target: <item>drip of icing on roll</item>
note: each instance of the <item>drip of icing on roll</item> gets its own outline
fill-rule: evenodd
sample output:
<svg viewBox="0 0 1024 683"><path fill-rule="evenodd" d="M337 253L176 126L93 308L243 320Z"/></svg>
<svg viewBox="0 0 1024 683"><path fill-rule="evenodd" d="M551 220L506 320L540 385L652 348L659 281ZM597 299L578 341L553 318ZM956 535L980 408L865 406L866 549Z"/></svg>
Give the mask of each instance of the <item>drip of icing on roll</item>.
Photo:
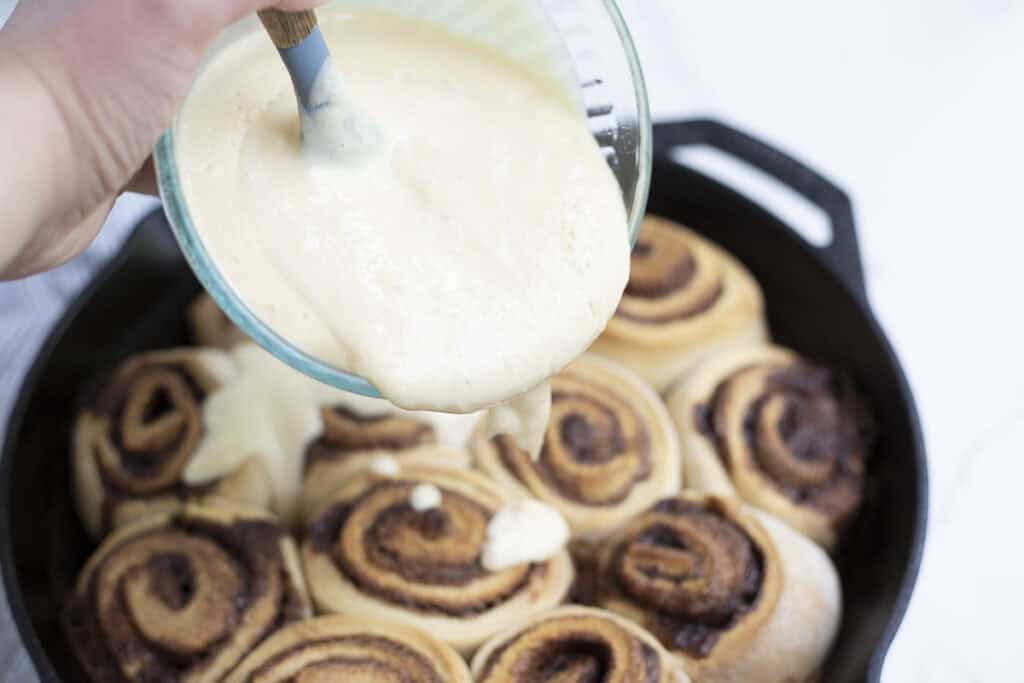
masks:
<svg viewBox="0 0 1024 683"><path fill-rule="evenodd" d="M296 512L301 486L301 450L322 428L318 399L343 392L331 390L285 365L253 343L244 343L230 352L238 368L238 376L210 396L203 406L204 438L182 474L186 484L200 484L212 480L236 468L250 455L262 455L273 485L277 511L287 519Z"/></svg>
<svg viewBox="0 0 1024 683"><path fill-rule="evenodd" d="M323 430L321 407L325 405L342 405L361 415L371 416L392 413L404 414L432 425L441 443L463 445L480 416L403 411L384 400L367 398L329 387L292 369L253 343L246 341L229 352L235 377L209 396L203 405L204 436L182 475L187 484L202 485L238 468L247 457L261 454L273 483L276 512L289 520L296 512L302 485L302 453L310 441ZM380 476L393 477L399 473L398 463L391 456L381 455L370 464L370 469Z"/></svg>
<svg viewBox="0 0 1024 683"><path fill-rule="evenodd" d="M486 531L486 539L481 559L484 568L492 572L523 564L546 561L556 555L564 549L569 539L569 527L562 515L554 508L540 501L532 499L521 499L505 505L491 518Z"/></svg>
<svg viewBox="0 0 1024 683"><path fill-rule="evenodd" d="M400 470L399 463L393 456L387 455L380 455L374 457L367 468L374 474L383 477L392 478L397 476Z"/></svg>
<svg viewBox="0 0 1024 683"><path fill-rule="evenodd" d="M530 454L533 459L537 459L544 441L545 430L550 417L551 403L550 381L546 381L528 392L519 396L508 402L494 407L487 411L486 422L486 429L488 437L506 434L514 439L518 447Z"/></svg>
<svg viewBox="0 0 1024 683"><path fill-rule="evenodd" d="M412 508L418 512L425 512L440 506L442 499L442 493L435 485L427 483L420 483L415 486L411 492L409 502Z"/></svg>

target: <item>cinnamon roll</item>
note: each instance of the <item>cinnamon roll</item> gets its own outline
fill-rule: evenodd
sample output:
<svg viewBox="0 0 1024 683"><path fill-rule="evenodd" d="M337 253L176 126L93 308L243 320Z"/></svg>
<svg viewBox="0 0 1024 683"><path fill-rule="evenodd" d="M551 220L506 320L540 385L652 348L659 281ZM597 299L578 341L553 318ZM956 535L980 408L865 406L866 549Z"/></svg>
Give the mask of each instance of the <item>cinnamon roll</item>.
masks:
<svg viewBox="0 0 1024 683"><path fill-rule="evenodd" d="M688 492L663 500L635 520L602 550L599 604L644 626L681 660L688 675L703 683L782 683L807 680L820 668L836 635L841 611L839 582L834 567L822 549L775 518L728 498Z"/></svg>
<svg viewBox="0 0 1024 683"><path fill-rule="evenodd" d="M303 491L304 507L307 513L342 483L381 455L389 456L402 463L413 464L435 463L442 466L469 467L470 459L466 449L471 431L479 419L479 415L461 415L402 410L383 400L350 395L321 409L322 431L305 447L304 460Z"/></svg>
<svg viewBox="0 0 1024 683"><path fill-rule="evenodd" d="M835 547L838 534L854 516L862 500L866 455L871 433L871 421L848 382L834 372L804 360L792 352L778 347L758 347L727 353L711 360L683 380L670 396L670 408L681 436L688 485L702 490L729 494L736 493L753 505L770 512L828 549Z"/></svg>
<svg viewBox="0 0 1024 683"><path fill-rule="evenodd" d="M494 570L487 569L484 554L492 520L514 500L485 476L474 471L440 467L404 466L392 476L363 471L347 481L313 515L301 552L313 599L319 610L410 625L435 635L465 654L473 651L487 638L521 619L561 603L573 579L572 564L565 549L544 561L525 563ZM432 494L424 507L416 497L424 484Z"/></svg>
<svg viewBox="0 0 1024 683"><path fill-rule="evenodd" d="M199 345L224 349L229 349L242 342L248 341L248 337L242 331L223 311L212 297L204 291L190 305L188 311L188 320L193 340Z"/></svg>
<svg viewBox="0 0 1024 683"><path fill-rule="evenodd" d="M622 366L592 355L584 355L553 378L551 416L539 456L535 461L506 435L489 438L479 429L474 437L473 450L477 466L501 485L518 494L538 498L559 510L570 524L574 540L584 543L597 541L659 499L679 491L682 468L675 429L661 400L641 379Z"/></svg>
<svg viewBox="0 0 1024 683"><path fill-rule="evenodd" d="M473 659L472 670L477 683L546 683L585 681L589 683L688 683L690 679L682 670L679 662L668 654L658 641L640 627L607 611L581 607L562 607L540 615L496 637L483 646Z"/></svg>
<svg viewBox="0 0 1024 683"><path fill-rule="evenodd" d="M109 682L160 681L218 682L255 646L279 627L309 616L309 606L294 544L271 515L247 506L220 504L213 506L186 505L175 513L151 516L113 532L85 565L61 619L73 651L88 680Z"/></svg>
<svg viewBox="0 0 1024 683"><path fill-rule="evenodd" d="M632 255L630 279L616 313L591 350L621 363L635 371L659 391L665 391L676 378L716 351L766 341L767 335L762 292L752 276L731 254L682 226L654 216L648 216L643 223Z"/></svg>
<svg viewBox="0 0 1024 683"><path fill-rule="evenodd" d="M366 681L424 683L473 683L466 664L451 647L428 634L409 627L336 615L332 615L297 623L280 630L260 645L231 674L224 683L284 683L324 681Z"/></svg>
<svg viewBox="0 0 1024 683"><path fill-rule="evenodd" d="M269 477L262 461L255 456L244 459L235 467L209 482L185 483L182 474L204 436L203 404L207 397L235 376L235 367L228 356L213 349L178 349L145 353L127 359L87 397L75 425L72 448L72 457L77 507L84 526L95 539L123 523L152 512L164 512L178 508L183 501L223 497L268 507L272 497Z"/></svg>

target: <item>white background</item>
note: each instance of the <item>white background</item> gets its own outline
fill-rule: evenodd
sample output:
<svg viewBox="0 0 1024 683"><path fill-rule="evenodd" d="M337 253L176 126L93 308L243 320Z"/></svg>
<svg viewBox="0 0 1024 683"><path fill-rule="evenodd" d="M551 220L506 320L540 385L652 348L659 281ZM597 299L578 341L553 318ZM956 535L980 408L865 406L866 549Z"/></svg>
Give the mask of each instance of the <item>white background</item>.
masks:
<svg viewBox="0 0 1024 683"><path fill-rule="evenodd" d="M710 0L621 0L641 53L656 118L713 115L763 137L820 169L850 192L855 202L872 303L894 342L917 394L929 448L931 475L931 520L924 569L912 606L885 668L886 683L926 681L1006 681L1022 679L1013 666L1021 635L1019 614L1024 613L1024 558L1013 526L1018 480L1024 478L1024 372L1018 364L1024 344L1021 297L1024 292L1024 184L1020 166L1024 153L1024 77L1024 4L1005 0L862 0L856 4L802 0ZM20 667L12 668L9 648L0 658L9 680L26 680ZM0 0L0 22L13 1Z"/></svg>

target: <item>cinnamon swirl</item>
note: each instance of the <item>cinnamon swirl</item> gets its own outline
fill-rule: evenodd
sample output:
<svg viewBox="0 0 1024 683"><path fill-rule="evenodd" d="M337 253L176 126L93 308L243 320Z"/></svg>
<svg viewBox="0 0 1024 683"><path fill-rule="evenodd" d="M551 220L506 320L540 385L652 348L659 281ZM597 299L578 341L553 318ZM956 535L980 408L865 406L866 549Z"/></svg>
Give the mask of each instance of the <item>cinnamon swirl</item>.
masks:
<svg viewBox="0 0 1024 683"><path fill-rule="evenodd" d="M490 520L513 499L481 473L450 468L405 466L391 477L363 471L346 482L322 505L312 519L301 552L314 601L320 610L398 623L420 628L446 641L463 653L471 653L485 640L518 620L561 603L573 579L572 563L564 549L548 560L517 565L492 571L485 568L483 560ZM414 491L424 484L436 491L429 506L420 506L413 498Z"/></svg>
<svg viewBox="0 0 1024 683"><path fill-rule="evenodd" d="M297 623L280 630L257 647L226 679L225 683L312 683L316 681L366 681L424 683L473 683L466 664L451 647L428 634L409 627L337 615L332 615Z"/></svg>
<svg viewBox="0 0 1024 683"><path fill-rule="evenodd" d="M229 357L213 349L178 349L144 353L125 360L86 400L75 425L72 448L72 459L77 507L84 526L95 539L123 523L152 512L165 512L179 507L183 501L223 497L268 507L272 497L269 477L262 461L254 455L215 479L197 484L184 482L182 474L206 433L202 407L206 398L235 376L236 369Z"/></svg>
<svg viewBox="0 0 1024 683"><path fill-rule="evenodd" d="M551 416L539 456L535 461L504 435L489 438L479 429L472 444L477 466L501 485L518 494L538 498L559 510L570 524L575 541L596 542L659 499L679 491L682 468L675 429L661 400L641 379L622 366L593 355L584 355L553 378Z"/></svg>
<svg viewBox="0 0 1024 683"><path fill-rule="evenodd" d="M86 564L63 613L63 624L74 653L89 680L109 682L158 681L219 682L254 646L283 625L308 617L309 607L294 544L271 515L253 508L218 503L215 507L187 504L175 513L152 516L113 532Z"/></svg>
<svg viewBox="0 0 1024 683"><path fill-rule="evenodd" d="M688 683L689 679L680 666L651 635L636 625L607 611L580 607L562 607L537 616L496 637L483 646L473 659L473 673L477 683L570 683L574 682L601 683Z"/></svg>
<svg viewBox="0 0 1024 683"><path fill-rule="evenodd" d="M649 215L643 222L632 256L630 280L616 313L591 350L621 363L635 371L659 391L665 391L679 376L716 351L764 341L767 336L762 292L752 275L733 257L722 249L680 225Z"/></svg>
<svg viewBox="0 0 1024 683"><path fill-rule="evenodd" d="M770 512L828 549L835 547L838 534L856 514L862 499L866 456L871 433L871 422L848 382L830 369L815 365L780 347L759 347L725 353L698 368L671 393L670 407L682 440L688 484L702 490L739 495L749 503Z"/></svg>
<svg viewBox="0 0 1024 683"><path fill-rule="evenodd" d="M780 683L807 680L819 669L834 640L840 617L840 590L836 571L822 549L775 518L729 499L688 492L661 501L630 524L602 550L598 594L599 604L647 628L670 651L679 656L687 673L700 682Z"/></svg>

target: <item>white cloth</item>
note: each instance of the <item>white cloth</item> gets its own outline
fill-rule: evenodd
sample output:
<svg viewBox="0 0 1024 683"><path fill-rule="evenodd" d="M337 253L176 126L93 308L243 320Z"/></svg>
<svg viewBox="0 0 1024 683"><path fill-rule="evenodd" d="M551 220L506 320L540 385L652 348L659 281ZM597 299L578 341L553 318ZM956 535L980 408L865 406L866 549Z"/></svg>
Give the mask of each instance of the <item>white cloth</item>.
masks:
<svg viewBox="0 0 1024 683"><path fill-rule="evenodd" d="M13 10L16 4L16 0L0 0L0 26L2 26Z"/></svg>

